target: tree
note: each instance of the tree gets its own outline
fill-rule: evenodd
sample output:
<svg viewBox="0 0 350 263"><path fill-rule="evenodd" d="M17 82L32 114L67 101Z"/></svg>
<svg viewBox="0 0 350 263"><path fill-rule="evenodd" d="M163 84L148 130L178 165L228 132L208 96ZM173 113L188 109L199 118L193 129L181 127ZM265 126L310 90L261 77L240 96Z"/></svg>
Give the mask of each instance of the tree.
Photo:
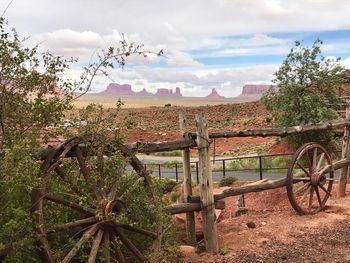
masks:
<svg viewBox="0 0 350 263"><path fill-rule="evenodd" d="M340 103L340 99L336 93L344 82L344 68L339 65L339 59L327 59L321 55L321 49L322 41L316 40L311 47L303 47L299 41L295 41L295 47L293 47L283 62L280 68L275 72L273 82L275 86L272 86L268 92L263 96L262 100L277 126L282 127L314 123L337 118L338 116L334 108ZM311 132L286 138L293 147L297 147L306 142L314 141L324 143L329 142L332 138L332 132L324 131L326 132Z"/></svg>
<svg viewBox="0 0 350 263"><path fill-rule="evenodd" d="M67 59L59 56L55 56L49 52L41 54L38 50L38 46L31 48L22 46L26 39L21 39L14 28L8 32L5 19L0 16L0 150L10 147L13 143L26 138L28 143L35 144L40 136L42 129L60 121L66 110L70 108L70 103L90 90L94 79L99 74L108 76L107 70L117 65L123 68L128 57L134 54L146 57L151 53L162 55L162 49L157 53L145 50L142 44L129 43L123 38L119 43L119 48L110 47L97 53L99 61L91 63L84 68L79 80L75 81L66 79L66 74L71 64L77 60Z"/></svg>
<svg viewBox="0 0 350 263"><path fill-rule="evenodd" d="M144 50L143 46L127 42L124 38L120 43L120 48L109 48L98 53L99 60L86 66L81 77L78 81L66 80L65 75L70 65L76 60L55 56L49 52L42 54L38 51L38 47L30 48L24 46L25 39L21 39L15 30L8 30L6 20L0 16L0 226L0 262L6 257L5 262L39 262L35 250L35 233L32 225L30 195L32 188L40 185L41 175L39 164L28 153L28 149L32 146L39 146L42 142L42 131L49 126L53 126L60 122L73 100L90 90L94 79L99 74L108 75L107 69L116 66L124 67L127 58L132 54L146 56L152 52ZM102 143L110 145L115 141L121 143L119 134L111 135L112 131L117 131L113 126L98 122L95 126L83 127L86 129L78 135L102 139ZM112 170L119 168L115 164L124 160L110 158L111 166L105 165L106 173L115 176ZM96 118L104 113L100 107L90 106L86 111ZM125 184L129 183L128 178L133 179L133 174L127 174L120 180L125 180ZM142 199L144 195L135 193L131 197ZM55 211L61 212L60 217L71 216L67 212ZM69 192L69 187L60 187L60 191ZM56 215L49 218L54 221L61 218ZM156 216L161 215L160 210L154 210ZM162 50L154 54L162 55ZM60 243L62 250L66 244ZM101 145L97 145L96 150L100 149ZM54 181L52 187L57 187ZM160 198L158 205L162 205ZM144 214L140 211L135 214ZM149 219L145 213L144 218ZM85 187L78 185L81 189ZM164 219L160 217L159 222ZM69 136L66 132L65 136ZM139 188L135 187L135 191Z"/></svg>

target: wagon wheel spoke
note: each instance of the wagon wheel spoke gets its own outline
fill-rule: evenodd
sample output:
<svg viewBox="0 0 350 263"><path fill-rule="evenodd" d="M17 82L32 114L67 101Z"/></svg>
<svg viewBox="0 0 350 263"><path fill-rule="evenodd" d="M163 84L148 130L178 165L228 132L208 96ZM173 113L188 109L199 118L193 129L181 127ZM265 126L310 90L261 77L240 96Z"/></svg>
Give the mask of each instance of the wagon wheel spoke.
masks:
<svg viewBox="0 0 350 263"><path fill-rule="evenodd" d="M308 186L309 188L310 184L311 183L307 183L305 184L304 184L300 187L296 189L294 188L293 190L294 194L297 194L307 189Z"/></svg>
<svg viewBox="0 0 350 263"><path fill-rule="evenodd" d="M89 256L88 261L88 263L95 263L95 262L99 247L103 237L103 230L98 230L97 235L96 235L94 240L92 246Z"/></svg>
<svg viewBox="0 0 350 263"><path fill-rule="evenodd" d="M151 238L155 239L159 236L156 233L151 231L136 227L124 224L118 226L120 227L129 231L130 231L141 234L147 236L151 237Z"/></svg>
<svg viewBox="0 0 350 263"><path fill-rule="evenodd" d="M298 160L296 163L296 165L302 170L303 170L304 173L309 177L311 177L310 172L305 169L307 168L302 167L304 166L300 164Z"/></svg>
<svg viewBox="0 0 350 263"><path fill-rule="evenodd" d="M313 186L311 186L309 198L309 207L308 207L310 211L312 208L313 198L314 190Z"/></svg>
<svg viewBox="0 0 350 263"><path fill-rule="evenodd" d="M322 153L320 156L319 160L317 164L316 171L319 171L324 160L325 154L326 153Z"/></svg>
<svg viewBox="0 0 350 263"><path fill-rule="evenodd" d="M82 173L86 183L93 197L93 198L97 198L97 200L101 200L99 199L102 198L102 194L101 193L97 191L96 186L91 180L90 174L89 170L86 165L83 154L79 146L77 145L75 148L76 155L80 169L81 173Z"/></svg>
<svg viewBox="0 0 350 263"><path fill-rule="evenodd" d="M131 251L140 262L146 262L146 260L144 256L142 254L137 248L126 236L123 232L123 230L118 227L114 227L115 232L118 237L119 237L121 241L126 247L127 248Z"/></svg>
<svg viewBox="0 0 350 263"><path fill-rule="evenodd" d="M301 206L304 202L307 196L310 192L312 187L310 184L302 196L300 200L300 204Z"/></svg>
<svg viewBox="0 0 350 263"><path fill-rule="evenodd" d="M86 231L80 239L70 251L62 261L62 263L66 263L70 262L80 249L83 244L90 238L94 235L97 230L97 223L90 228L90 229Z"/></svg>
<svg viewBox="0 0 350 263"><path fill-rule="evenodd" d="M322 185L320 184L318 185L327 195L332 196L331 193Z"/></svg>
<svg viewBox="0 0 350 263"><path fill-rule="evenodd" d="M118 185L120 183L117 178L116 178L109 190L109 192L107 194L107 200L111 201L115 199L116 197ZM125 167L123 167L122 172L120 174L125 171Z"/></svg>
<svg viewBox="0 0 350 263"><path fill-rule="evenodd" d="M67 177L64 172L62 168L60 167L58 167L54 170L61 179L64 184L74 193L80 196L84 196L88 198L88 201L91 206L92 204L92 200L90 196L82 191L77 187L67 180Z"/></svg>
<svg viewBox="0 0 350 263"><path fill-rule="evenodd" d="M80 205L73 202L67 200L61 196L57 194L51 193L45 193L43 197L48 200L54 202L71 208L82 213L90 215L94 215L95 213L95 211L93 209L89 208L85 208Z"/></svg>
<svg viewBox="0 0 350 263"><path fill-rule="evenodd" d="M118 263L126 263L125 257L124 256L121 250L119 245L116 241L115 238L116 238L113 234L113 238L112 243L115 249L115 255L117 259Z"/></svg>
<svg viewBox="0 0 350 263"><path fill-rule="evenodd" d="M94 217L90 217L63 224L58 225L52 228L47 231L47 234L49 234L57 232L64 231L74 228L87 225L96 223L97 221L97 219L93 216Z"/></svg>
<svg viewBox="0 0 350 263"><path fill-rule="evenodd" d="M320 207L323 207L321 198L319 190L317 186L316 185L315 190L316 194L318 202L319 202Z"/></svg>
<svg viewBox="0 0 350 263"><path fill-rule="evenodd" d="M104 231L103 240L103 245L102 250L103 248L103 253L105 261L105 263L109 263L111 262L110 249L110 235L108 231L106 231L105 233Z"/></svg>
<svg viewBox="0 0 350 263"><path fill-rule="evenodd" d="M312 165L312 172L316 172L317 162L317 148L314 148L313 154Z"/></svg>
<svg viewBox="0 0 350 263"><path fill-rule="evenodd" d="M326 173L330 171L329 170L331 167L331 165L326 165L326 166L319 171L319 172L321 175Z"/></svg>

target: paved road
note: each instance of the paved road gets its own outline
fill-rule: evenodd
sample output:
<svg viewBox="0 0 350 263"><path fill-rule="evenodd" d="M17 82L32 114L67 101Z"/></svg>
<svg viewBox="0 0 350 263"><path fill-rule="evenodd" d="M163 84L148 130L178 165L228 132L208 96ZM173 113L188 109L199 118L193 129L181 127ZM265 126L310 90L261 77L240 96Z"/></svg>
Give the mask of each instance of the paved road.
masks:
<svg viewBox="0 0 350 263"><path fill-rule="evenodd" d="M147 170L152 172L153 176L164 178L169 178L175 180L182 181L182 169L181 165L179 165L177 173L175 168L169 168L162 165L160 166L160 173L158 165L154 165L154 163L161 164L167 161L182 161L181 157L161 157L143 155L139 157L143 163L147 164ZM259 171L231 171L225 170L225 177L236 177L240 181L255 181L260 180L260 175ZM276 180L286 178L287 172L269 172L265 171L267 172L263 172L262 177L263 179L268 178L266 179ZM223 177L223 171L221 170L219 171L213 171L213 178L214 182L220 181ZM192 168L192 180L197 182L197 175L196 168ZM195 162L198 160L195 158L191 158L191 162ZM339 176L339 170L335 175L337 180Z"/></svg>

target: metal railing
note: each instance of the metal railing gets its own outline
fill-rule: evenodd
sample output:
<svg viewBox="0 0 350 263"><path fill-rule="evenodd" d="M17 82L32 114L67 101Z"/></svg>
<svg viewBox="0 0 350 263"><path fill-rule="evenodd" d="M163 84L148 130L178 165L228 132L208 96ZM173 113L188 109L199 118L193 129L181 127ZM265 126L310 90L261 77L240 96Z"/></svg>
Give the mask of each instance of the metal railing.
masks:
<svg viewBox="0 0 350 263"><path fill-rule="evenodd" d="M212 170L214 181L218 181L223 178L228 177L235 177L239 176L238 180L244 180L245 178L255 180L261 180L269 176L273 176L277 178L282 178L286 176L289 162L294 153L286 153L284 154L271 154L247 156L231 157L233 158L215 159L211 160L212 164ZM161 178L167 177L176 181L179 182L183 176L183 164L180 162L169 163L165 162L166 163L154 163L144 164L146 169L152 172L154 176ZM199 165L198 161L191 162L191 171L193 180L199 183ZM283 157L275 162L280 163L285 165L275 165L273 159L277 157ZM234 162L241 162L247 161L247 164L240 164L243 166L234 165ZM339 155L340 151L336 151L335 154Z"/></svg>

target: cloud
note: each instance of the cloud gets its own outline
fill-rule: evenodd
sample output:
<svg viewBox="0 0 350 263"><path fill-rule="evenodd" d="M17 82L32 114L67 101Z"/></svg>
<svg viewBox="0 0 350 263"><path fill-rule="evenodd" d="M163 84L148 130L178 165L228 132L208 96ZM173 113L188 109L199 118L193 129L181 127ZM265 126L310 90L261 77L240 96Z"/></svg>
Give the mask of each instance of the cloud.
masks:
<svg viewBox="0 0 350 263"><path fill-rule="evenodd" d="M350 57L348 57L346 58L341 60L340 63L342 66L348 69L350 69Z"/></svg>
<svg viewBox="0 0 350 263"><path fill-rule="evenodd" d="M173 51L168 55L166 60L169 65L182 66L191 66L189 67L195 66L195 67L199 66L203 66L203 64L199 63L200 62L194 60L189 54L181 51L176 50L174 51Z"/></svg>

